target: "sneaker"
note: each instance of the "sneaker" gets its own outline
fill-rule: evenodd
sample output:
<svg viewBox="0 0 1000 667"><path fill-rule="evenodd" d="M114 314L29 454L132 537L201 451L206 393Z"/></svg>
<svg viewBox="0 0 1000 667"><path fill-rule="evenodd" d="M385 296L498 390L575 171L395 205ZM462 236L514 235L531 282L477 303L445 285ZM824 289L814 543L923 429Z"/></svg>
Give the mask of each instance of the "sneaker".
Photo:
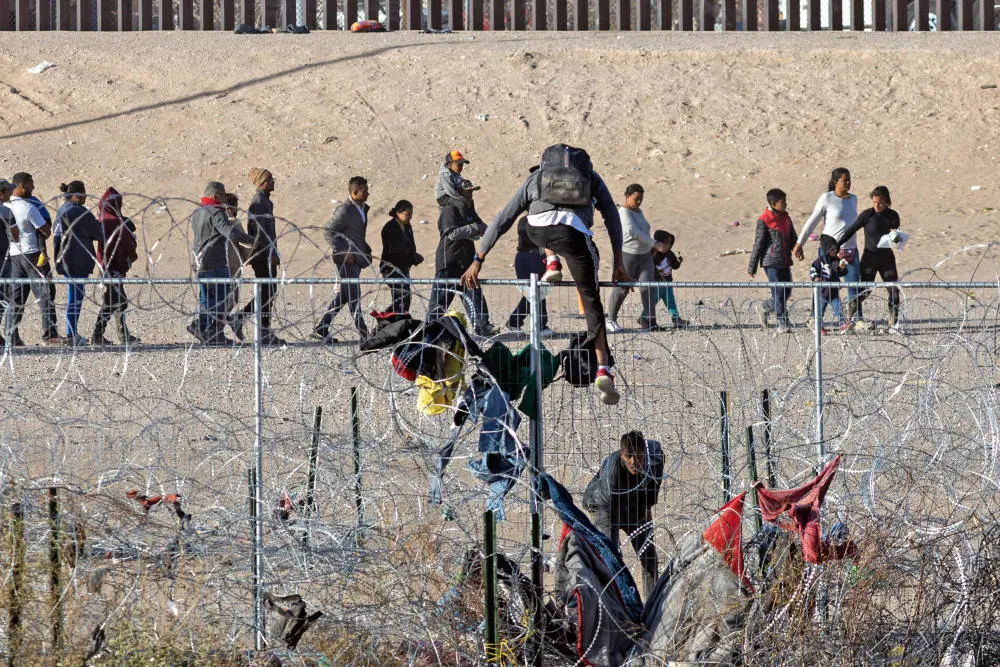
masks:
<svg viewBox="0 0 1000 667"><path fill-rule="evenodd" d="M828 331L824 328L821 328L820 330L820 334L821 336L825 336L828 335Z"/></svg>
<svg viewBox="0 0 1000 667"><path fill-rule="evenodd" d="M651 324L646 323L640 319L639 322L639 326L640 330L648 332L654 332L670 330L670 328L660 325L655 323Z"/></svg>
<svg viewBox="0 0 1000 667"><path fill-rule="evenodd" d="M322 328L317 328L311 332L310 337L315 340L326 343L330 337L329 330Z"/></svg>
<svg viewBox="0 0 1000 667"><path fill-rule="evenodd" d="M595 386L601 395L601 401L606 405L616 405L620 400L620 395L615 387L614 375L609 371L605 369L600 369L595 380Z"/></svg>
<svg viewBox="0 0 1000 667"><path fill-rule="evenodd" d="M785 334L792 333L792 327L789 320L778 321L778 331Z"/></svg>
<svg viewBox="0 0 1000 667"><path fill-rule="evenodd" d="M91 343L96 346L106 347L116 345L112 341L107 339L101 334L94 334L91 339Z"/></svg>
<svg viewBox="0 0 1000 667"><path fill-rule="evenodd" d="M853 323L849 321L844 321L839 326L839 330L841 334L849 334L852 330Z"/></svg>
<svg viewBox="0 0 1000 667"><path fill-rule="evenodd" d="M41 338L41 345L46 347L51 346L58 346L64 344L64 339L58 335L49 335Z"/></svg>
<svg viewBox="0 0 1000 667"><path fill-rule="evenodd" d="M562 271L562 266L560 260L556 257L552 257L546 261L546 270L541 279L542 282L557 282L561 281L563 276Z"/></svg>
<svg viewBox="0 0 1000 667"><path fill-rule="evenodd" d="M225 335L221 333L204 341L206 346L213 347L231 347L237 344L235 341L227 338Z"/></svg>
<svg viewBox="0 0 1000 667"><path fill-rule="evenodd" d="M128 332L122 335L122 345L134 345L141 344L142 340L137 336Z"/></svg>
<svg viewBox="0 0 1000 667"><path fill-rule="evenodd" d="M540 330L539 334L541 338L550 338L557 335L555 331L548 327L545 327Z"/></svg>
<svg viewBox="0 0 1000 667"><path fill-rule="evenodd" d="M672 316L672 325L674 329L679 329L687 327L689 325L689 321L684 319L679 316Z"/></svg>
<svg viewBox="0 0 1000 667"><path fill-rule="evenodd" d="M186 331L190 334L200 342L205 342L204 336L200 330L194 322L186 326Z"/></svg>
<svg viewBox="0 0 1000 667"><path fill-rule="evenodd" d="M606 331L610 333L615 333L621 331L622 329L621 325L614 319L606 318Z"/></svg>
<svg viewBox="0 0 1000 667"><path fill-rule="evenodd" d="M877 327L874 322L867 322L864 320L859 318L853 322L853 330L857 332L865 332L873 330Z"/></svg>
<svg viewBox="0 0 1000 667"><path fill-rule="evenodd" d="M62 340L63 345L73 347L86 346L88 343L87 339L77 334L78 335L69 335L65 336Z"/></svg>
<svg viewBox="0 0 1000 667"><path fill-rule="evenodd" d="M765 329L769 329L769 317L770 311L762 304L758 306L758 315L761 326Z"/></svg>
<svg viewBox="0 0 1000 667"><path fill-rule="evenodd" d="M906 335L899 322L892 324L887 328L886 333L893 335L905 336Z"/></svg>
<svg viewBox="0 0 1000 667"><path fill-rule="evenodd" d="M261 344L267 346L282 347L288 344L286 341L277 336L272 331L265 331L262 336L261 340Z"/></svg>
<svg viewBox="0 0 1000 667"><path fill-rule="evenodd" d="M240 313L236 313L231 316L230 324L234 334L235 338L241 342L245 341L243 326L244 328L244 315L241 311Z"/></svg>

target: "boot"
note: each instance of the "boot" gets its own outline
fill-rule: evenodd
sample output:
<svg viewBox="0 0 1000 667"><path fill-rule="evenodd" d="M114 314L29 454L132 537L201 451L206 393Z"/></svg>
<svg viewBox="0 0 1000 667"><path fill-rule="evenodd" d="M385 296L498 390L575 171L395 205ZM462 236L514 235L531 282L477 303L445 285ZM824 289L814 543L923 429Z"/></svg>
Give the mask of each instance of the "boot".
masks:
<svg viewBox="0 0 1000 667"><path fill-rule="evenodd" d="M125 314L121 313L116 320L118 331L123 344L130 345L141 343L141 339L138 337L130 333L125 322Z"/></svg>
<svg viewBox="0 0 1000 667"><path fill-rule="evenodd" d="M92 344L96 346L112 346L114 343L104 337L104 333L106 325L106 322L99 319L96 324L91 339Z"/></svg>

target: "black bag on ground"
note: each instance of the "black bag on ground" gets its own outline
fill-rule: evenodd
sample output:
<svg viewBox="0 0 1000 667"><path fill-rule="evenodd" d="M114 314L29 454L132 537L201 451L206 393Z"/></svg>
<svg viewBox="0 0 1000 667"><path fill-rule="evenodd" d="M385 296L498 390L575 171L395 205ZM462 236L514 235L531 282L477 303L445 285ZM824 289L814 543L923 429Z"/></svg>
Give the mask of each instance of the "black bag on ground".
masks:
<svg viewBox="0 0 1000 667"><path fill-rule="evenodd" d="M587 341L587 332L580 332L571 335L566 349L559 353L561 367L564 379L573 386L582 387L590 386L595 381L599 365L596 353L594 341ZM609 366L614 366L613 356L609 356Z"/></svg>
<svg viewBox="0 0 1000 667"><path fill-rule="evenodd" d="M585 150L562 144L557 144L544 149L540 167L541 171L539 185L541 201L557 206L590 206L593 200L593 187L591 175L594 170L591 159Z"/></svg>

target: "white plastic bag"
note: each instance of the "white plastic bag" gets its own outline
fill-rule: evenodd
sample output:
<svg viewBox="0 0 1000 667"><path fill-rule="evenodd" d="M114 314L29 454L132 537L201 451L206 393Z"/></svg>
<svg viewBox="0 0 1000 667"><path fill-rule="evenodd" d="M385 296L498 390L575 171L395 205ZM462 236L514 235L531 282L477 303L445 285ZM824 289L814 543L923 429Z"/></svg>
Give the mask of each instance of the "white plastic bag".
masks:
<svg viewBox="0 0 1000 667"><path fill-rule="evenodd" d="M899 230L894 230L889 233L881 237L878 243L878 248L887 249L892 249L902 251L907 243L909 238L908 234Z"/></svg>

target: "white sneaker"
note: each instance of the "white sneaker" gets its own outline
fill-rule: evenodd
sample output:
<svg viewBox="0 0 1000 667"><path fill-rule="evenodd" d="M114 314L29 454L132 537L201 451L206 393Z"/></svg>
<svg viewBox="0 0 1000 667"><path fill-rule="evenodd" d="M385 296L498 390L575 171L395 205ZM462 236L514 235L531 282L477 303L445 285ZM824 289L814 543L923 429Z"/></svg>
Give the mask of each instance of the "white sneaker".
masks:
<svg viewBox="0 0 1000 667"><path fill-rule="evenodd" d="M557 258L552 258L546 262L546 270L540 279L543 282L560 282L563 278L561 261Z"/></svg>
<svg viewBox="0 0 1000 667"><path fill-rule="evenodd" d="M906 334L901 326L898 322L888 327L886 331L888 334L893 335L905 336Z"/></svg>
<svg viewBox="0 0 1000 667"><path fill-rule="evenodd" d="M615 386L615 380L613 375L607 371L601 370L598 374L594 384L600 394L601 401L606 405L616 405L620 400L620 395Z"/></svg>
<svg viewBox="0 0 1000 667"><path fill-rule="evenodd" d="M608 318L606 320L606 328L607 332L612 333L620 332L622 328L620 324L615 320Z"/></svg>

